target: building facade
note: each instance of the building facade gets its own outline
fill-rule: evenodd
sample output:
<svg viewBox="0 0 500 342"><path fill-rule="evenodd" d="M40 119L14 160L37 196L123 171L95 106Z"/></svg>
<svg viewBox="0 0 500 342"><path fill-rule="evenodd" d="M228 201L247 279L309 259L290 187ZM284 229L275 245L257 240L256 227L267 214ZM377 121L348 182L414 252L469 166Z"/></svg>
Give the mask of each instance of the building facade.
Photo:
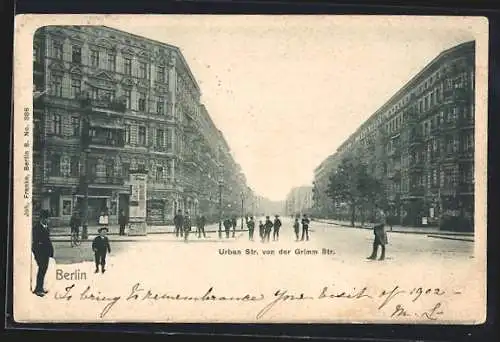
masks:
<svg viewBox="0 0 500 342"><path fill-rule="evenodd" d="M120 209L128 212L130 188L129 171L144 171L148 173L147 205L147 223L152 224L171 224L175 212L179 209L188 211L193 215L202 213L213 218L217 217L221 184L230 184L223 189L225 197L240 197L240 189L247 189L245 180L232 157L222 134L214 125L206 109L200 101L201 91L179 48L103 26L47 26L36 31L33 44L33 82L35 90L45 90L45 94L34 100L33 199L34 214L40 209L48 209L54 225L65 225L83 197L81 188L83 176L88 169L89 224L96 222L101 211L108 210L111 223L116 223ZM83 146L89 146L85 152Z"/></svg>
<svg viewBox="0 0 500 342"><path fill-rule="evenodd" d="M338 163L343 157L350 155L365 161L371 173L384 183L392 213L397 223L407 225L434 224L444 215L463 217L473 224L474 210L474 145L475 41L464 43L442 52L426 66L352 134L337 150L334 156ZM318 171L315 181L315 192L322 193L326 190L325 175ZM315 206L324 206L324 197L317 196Z"/></svg>
<svg viewBox="0 0 500 342"><path fill-rule="evenodd" d="M293 216L306 213L306 214L310 214L313 207L313 187L309 186L303 186L294 188L290 191L286 198L285 204L286 208L285 210L287 216Z"/></svg>
<svg viewBox="0 0 500 342"><path fill-rule="evenodd" d="M332 154L323 161L314 171L314 178L312 190L312 214L317 217L322 218L326 218L332 214L334 209L332 200L330 198L327 193L329 182L329 178L331 174L339 166L340 158L336 154Z"/></svg>

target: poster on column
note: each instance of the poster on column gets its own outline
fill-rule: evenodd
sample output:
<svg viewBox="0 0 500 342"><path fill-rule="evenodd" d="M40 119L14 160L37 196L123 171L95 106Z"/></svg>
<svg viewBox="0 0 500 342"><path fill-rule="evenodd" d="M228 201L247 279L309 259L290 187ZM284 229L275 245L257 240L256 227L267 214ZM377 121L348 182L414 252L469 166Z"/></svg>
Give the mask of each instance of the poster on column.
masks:
<svg viewBox="0 0 500 342"><path fill-rule="evenodd" d="M429 324L480 324L486 318L486 190L487 150L488 22L479 17L361 16L314 16L24 15L16 18L14 68L14 248L14 318L21 322L347 323ZM128 180L107 176L92 185L92 192L130 193L129 236L108 235L111 253L104 273L94 274L94 256L90 241L76 248L69 243L69 217L63 214L65 189L79 181L75 171L60 174L57 148L68 155L71 166L76 158L56 133L62 118L70 118L74 113L61 107L61 116L50 109L77 100L70 97L73 82L63 82L72 72L104 82L113 96L85 99L89 115L125 118L131 127L105 125L93 131L90 159L102 158L103 151L111 151L136 170L147 169L153 174L131 173ZM58 274L36 295L29 291L32 238L32 198L51 206L50 216L35 226L42 232L48 224ZM101 62L116 61L116 69L91 73L100 62L93 43L119 53L99 58ZM51 112L51 125L39 129L32 117ZM29 168L52 164L50 177L31 177L46 172ZM82 57L82 69L68 69L72 58ZM439 192L441 205L429 214L428 207ZM40 76L53 77L55 88L45 88ZM432 151L433 142L447 142L447 151ZM166 172L166 160L175 160L175 174ZM131 110L118 99L130 96L133 100ZM154 115L146 110L151 99L155 101ZM35 144L36 139L46 141L51 150ZM159 213L178 209L167 220ZM82 91L98 91L82 81ZM125 78L127 70L138 77ZM148 218L147 197L158 202L150 202Z"/></svg>

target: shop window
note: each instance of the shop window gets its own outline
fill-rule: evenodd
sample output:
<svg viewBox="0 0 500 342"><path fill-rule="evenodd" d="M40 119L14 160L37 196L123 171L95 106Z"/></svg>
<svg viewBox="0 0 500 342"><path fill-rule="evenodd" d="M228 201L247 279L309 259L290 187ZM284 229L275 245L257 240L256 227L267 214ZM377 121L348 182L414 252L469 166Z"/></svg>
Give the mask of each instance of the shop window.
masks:
<svg viewBox="0 0 500 342"><path fill-rule="evenodd" d="M59 208L60 210L59 203L59 195L55 194L51 194L50 198L49 199L49 213L50 217L55 217L59 216Z"/></svg>
<svg viewBox="0 0 500 342"><path fill-rule="evenodd" d="M62 215L68 216L71 215L72 208L71 204L71 200L63 200Z"/></svg>

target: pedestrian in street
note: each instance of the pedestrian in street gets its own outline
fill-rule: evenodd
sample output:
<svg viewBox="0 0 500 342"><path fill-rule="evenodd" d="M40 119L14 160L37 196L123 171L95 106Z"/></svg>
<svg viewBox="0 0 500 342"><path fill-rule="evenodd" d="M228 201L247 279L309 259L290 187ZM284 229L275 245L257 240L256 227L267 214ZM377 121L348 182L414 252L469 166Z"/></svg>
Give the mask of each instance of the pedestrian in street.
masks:
<svg viewBox="0 0 500 342"><path fill-rule="evenodd" d="M275 215L275 219L273 223L273 241L278 241L279 239L279 234L280 228L282 225L282 223L280 219L279 220L279 215Z"/></svg>
<svg viewBox="0 0 500 342"><path fill-rule="evenodd" d="M266 220L264 225L265 229L264 240L265 242L269 242L270 240L271 230L272 230L274 225L272 221L271 221L269 216L266 216Z"/></svg>
<svg viewBox="0 0 500 342"><path fill-rule="evenodd" d="M202 238L201 237L202 234L204 238L206 238L206 234L204 229L206 221L205 217L203 215L199 215L197 221L197 228L198 238Z"/></svg>
<svg viewBox="0 0 500 342"><path fill-rule="evenodd" d="M74 210L70 219L70 227L72 236L79 237L79 230L81 225L81 221L80 216L77 211L78 210Z"/></svg>
<svg viewBox="0 0 500 342"><path fill-rule="evenodd" d="M123 209L121 211L120 209L119 222L120 229L119 231L119 235L125 235L125 228L128 223L128 218Z"/></svg>
<svg viewBox="0 0 500 342"><path fill-rule="evenodd" d="M263 241L264 243L265 231L265 227L263 222L261 221L263 220L259 220L259 235L262 243Z"/></svg>
<svg viewBox="0 0 500 342"><path fill-rule="evenodd" d="M177 213L174 217L174 221L175 231L176 237L183 237L183 218L182 211L179 209Z"/></svg>
<svg viewBox="0 0 500 342"><path fill-rule="evenodd" d="M387 218L385 212L381 209L379 209L376 216L376 223L373 228L374 238L372 252L370 256L366 258L374 261L377 257L378 249L379 244L381 247L381 255L379 260L384 260L385 258L386 247L385 247L388 242L387 234L385 230L385 226Z"/></svg>
<svg viewBox="0 0 500 342"><path fill-rule="evenodd" d="M252 241L255 239L253 237L254 233L255 223L253 219L253 217L250 217L247 222L247 226L249 234L249 240Z"/></svg>
<svg viewBox="0 0 500 342"><path fill-rule="evenodd" d="M94 253L95 259L95 264L96 266L95 273L99 273L99 264L101 267L101 272L104 273L105 271L106 259L107 253L111 253L111 250L108 237L106 235L108 232L108 228L104 227L100 227L98 231L99 235L93 240L92 245L92 249Z"/></svg>
<svg viewBox="0 0 500 342"><path fill-rule="evenodd" d="M297 218L295 218L295 221L293 225L294 230L296 238L296 241L299 241L299 234L300 226L299 219Z"/></svg>
<svg viewBox="0 0 500 342"><path fill-rule="evenodd" d="M309 219L307 216L307 214L303 214L303 217L301 222L302 224L302 232L301 241L305 240L304 239L305 236L307 242L309 240L309 236L308 232L310 220Z"/></svg>
<svg viewBox="0 0 500 342"><path fill-rule="evenodd" d="M186 211L183 219L184 237L184 241L188 242L188 237L190 232L192 228L192 225L190 217L188 211Z"/></svg>
<svg viewBox="0 0 500 342"><path fill-rule="evenodd" d="M234 215L231 221L232 227L233 228L232 231L232 237L235 237L235 232L237 224L237 220L235 216Z"/></svg>
<svg viewBox="0 0 500 342"><path fill-rule="evenodd" d="M33 293L41 297L42 297L49 292L44 289L44 282L50 259L54 257L54 249L50 237L50 232L48 222L49 212L46 210L41 210L39 221L33 226L32 233L32 251L38 267L36 281L36 285Z"/></svg>
<svg viewBox="0 0 500 342"><path fill-rule="evenodd" d="M229 238L230 230L230 229L232 225L232 220L230 218L226 218L226 220L224 220L223 224L225 229L226 237L227 238Z"/></svg>

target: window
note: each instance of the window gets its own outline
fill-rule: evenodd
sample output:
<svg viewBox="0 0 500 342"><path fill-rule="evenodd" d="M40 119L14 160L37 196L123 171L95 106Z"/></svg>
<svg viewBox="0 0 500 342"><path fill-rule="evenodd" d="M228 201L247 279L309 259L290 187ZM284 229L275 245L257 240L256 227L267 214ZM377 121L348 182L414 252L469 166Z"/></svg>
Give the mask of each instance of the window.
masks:
<svg viewBox="0 0 500 342"><path fill-rule="evenodd" d="M146 145L146 127L142 126L138 128L138 141L139 145Z"/></svg>
<svg viewBox="0 0 500 342"><path fill-rule="evenodd" d="M138 110L141 111L146 111L146 94L143 92L139 92L138 103Z"/></svg>
<svg viewBox="0 0 500 342"><path fill-rule="evenodd" d="M173 147L172 142L172 131L169 129L167 129L166 134L167 132L166 139L166 146L168 150L172 150Z"/></svg>
<svg viewBox="0 0 500 342"><path fill-rule="evenodd" d="M72 48L72 62L74 63L81 64L81 47L76 45L73 45Z"/></svg>
<svg viewBox="0 0 500 342"><path fill-rule="evenodd" d="M158 166L156 169L156 181L161 181L163 178L163 168L162 166Z"/></svg>
<svg viewBox="0 0 500 342"><path fill-rule="evenodd" d="M91 66L97 68L99 67L99 51L95 50L91 50Z"/></svg>
<svg viewBox="0 0 500 342"><path fill-rule="evenodd" d="M72 117L71 120L72 129L73 133L73 136L79 136L80 134L80 121L79 117Z"/></svg>
<svg viewBox="0 0 500 342"><path fill-rule="evenodd" d="M113 53L108 53L107 58L107 69L110 71L116 71L116 55Z"/></svg>
<svg viewBox="0 0 500 342"><path fill-rule="evenodd" d="M65 216L70 216L71 214L72 205L70 204L72 203L71 200L63 200L62 215Z"/></svg>
<svg viewBox="0 0 500 342"><path fill-rule="evenodd" d="M157 113L163 115L165 114L164 107L164 98L162 97L158 97L157 102Z"/></svg>
<svg viewBox="0 0 500 342"><path fill-rule="evenodd" d="M49 212L49 216L51 217L55 217L59 216L60 207L59 204L59 196L56 194L52 194L50 195L49 204L49 208L50 206Z"/></svg>
<svg viewBox="0 0 500 342"><path fill-rule="evenodd" d="M124 72L126 75L130 75L132 74L132 70L131 66L132 64L132 60L129 58L124 58Z"/></svg>
<svg viewBox="0 0 500 342"><path fill-rule="evenodd" d="M131 126L128 124L126 124L125 127L125 143L129 144L130 143L131 131Z"/></svg>
<svg viewBox="0 0 500 342"><path fill-rule="evenodd" d="M129 163L122 163L122 174L125 179L129 177L129 173L130 165Z"/></svg>
<svg viewBox="0 0 500 342"><path fill-rule="evenodd" d="M80 173L79 171L80 165L79 157L75 156L72 156L70 162L70 175L73 177L78 177Z"/></svg>
<svg viewBox="0 0 500 342"><path fill-rule="evenodd" d="M57 135L61 135L62 134L62 130L61 115L57 114L55 114L53 115L52 124L52 130L53 134Z"/></svg>
<svg viewBox="0 0 500 342"><path fill-rule="evenodd" d="M62 76L58 75L52 75L51 78L51 85L52 95L60 97L62 97Z"/></svg>
<svg viewBox="0 0 500 342"><path fill-rule="evenodd" d="M63 45L61 42L57 41L53 41L52 44L52 56L56 59L62 60L63 58Z"/></svg>
<svg viewBox="0 0 500 342"><path fill-rule="evenodd" d="M71 82L71 94L73 98L77 98L80 95L81 91L81 80L79 79L72 79Z"/></svg>
<svg viewBox="0 0 500 342"><path fill-rule="evenodd" d="M157 81L162 83L165 82L165 67L163 66L158 66L157 69Z"/></svg>
<svg viewBox="0 0 500 342"><path fill-rule="evenodd" d="M40 53L41 51L38 45L34 45L33 48L33 60L35 63L39 63L41 62L41 58Z"/></svg>
<svg viewBox="0 0 500 342"><path fill-rule="evenodd" d="M131 98L132 98L131 94L131 90L128 90L128 89L124 91L124 95L126 100L126 108L129 109L131 108L131 102L132 102Z"/></svg>
<svg viewBox="0 0 500 342"><path fill-rule="evenodd" d="M106 177L113 177L114 175L114 160L112 159L106 161L105 168Z"/></svg>
<svg viewBox="0 0 500 342"><path fill-rule="evenodd" d="M146 62L140 62L139 65L139 77L144 79L148 78L147 71L148 71L147 64Z"/></svg>
<svg viewBox="0 0 500 342"><path fill-rule="evenodd" d="M55 153L54 153L50 155L49 162L49 175L54 176L60 176L61 172L61 157L59 154Z"/></svg>
<svg viewBox="0 0 500 342"><path fill-rule="evenodd" d="M156 140L156 145L159 147L163 147L164 145L164 130L160 129L157 129Z"/></svg>

